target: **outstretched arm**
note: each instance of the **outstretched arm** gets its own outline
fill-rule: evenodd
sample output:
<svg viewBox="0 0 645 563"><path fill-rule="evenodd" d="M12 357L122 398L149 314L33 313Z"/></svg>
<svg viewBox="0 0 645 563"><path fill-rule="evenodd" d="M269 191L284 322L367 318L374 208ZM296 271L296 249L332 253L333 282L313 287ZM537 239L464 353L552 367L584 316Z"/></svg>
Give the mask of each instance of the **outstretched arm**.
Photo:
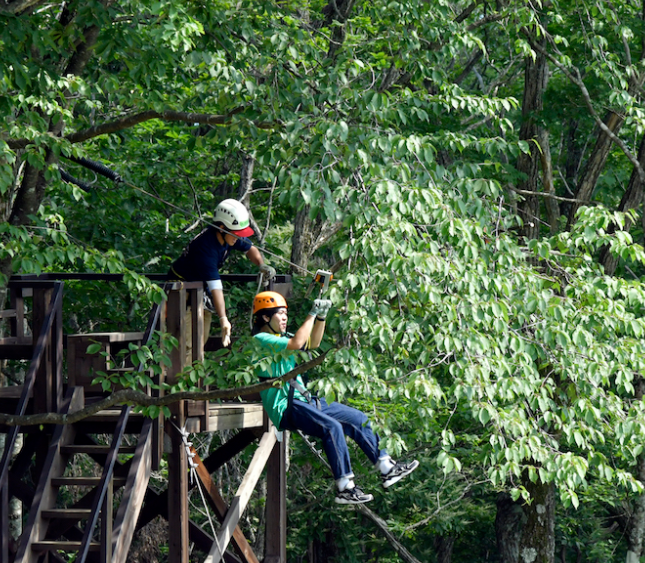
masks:
<svg viewBox="0 0 645 563"><path fill-rule="evenodd" d="M265 279L271 279L275 277L276 273L275 269L264 262L263 256L259 250L254 246L253 246L247 251L246 255L251 262L258 267L260 271L265 277Z"/></svg>
<svg viewBox="0 0 645 563"><path fill-rule="evenodd" d="M315 317L308 315L305 321L292 337L289 340L287 347L288 350L301 350L308 341L314 326Z"/></svg>
<svg viewBox="0 0 645 563"><path fill-rule="evenodd" d="M220 321L222 344L225 348L230 344L231 330L231 326L230 322L227 318L223 290L219 289L212 289L211 294L216 313Z"/></svg>
<svg viewBox="0 0 645 563"><path fill-rule="evenodd" d="M259 267L264 264L264 260L262 255L258 248L253 245L246 253L247 258L255 265Z"/></svg>
<svg viewBox="0 0 645 563"><path fill-rule="evenodd" d="M316 349L320 344L323 337L326 323L325 322L326 316L331 307L331 301L324 299L317 299L313 302L311 310L303 324L290 341L288 349L293 350L301 349L309 339L309 349ZM298 337L298 341L290 342Z"/></svg>
<svg viewBox="0 0 645 563"><path fill-rule="evenodd" d="M322 340L324 334L326 323L326 319L320 319L316 317L311 335L310 344L310 349L316 349L320 344Z"/></svg>

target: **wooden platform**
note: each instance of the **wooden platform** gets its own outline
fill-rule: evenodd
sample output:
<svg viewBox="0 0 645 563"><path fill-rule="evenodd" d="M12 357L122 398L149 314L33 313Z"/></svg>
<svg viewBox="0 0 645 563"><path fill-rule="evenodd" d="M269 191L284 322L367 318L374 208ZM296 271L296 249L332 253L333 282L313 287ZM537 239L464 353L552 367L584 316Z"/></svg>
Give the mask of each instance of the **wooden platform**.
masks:
<svg viewBox="0 0 645 563"><path fill-rule="evenodd" d="M209 403L209 431L254 428L263 427L263 408L261 403L231 403L223 404ZM116 407L99 412L87 418L84 422L91 433L102 433L119 418L121 409ZM0 412L11 412L22 392L22 385L0 388ZM132 413L129 418L127 431L130 433L137 432L146 418L138 413ZM199 417L188 417L186 423L186 429L192 433L201 432ZM8 427L0 425L0 432L6 432Z"/></svg>
<svg viewBox="0 0 645 563"><path fill-rule="evenodd" d="M239 403L219 404L209 403L209 431L236 429L254 428L263 426L263 408L261 403ZM186 420L186 427L189 432L198 431L191 429L196 421L191 417Z"/></svg>

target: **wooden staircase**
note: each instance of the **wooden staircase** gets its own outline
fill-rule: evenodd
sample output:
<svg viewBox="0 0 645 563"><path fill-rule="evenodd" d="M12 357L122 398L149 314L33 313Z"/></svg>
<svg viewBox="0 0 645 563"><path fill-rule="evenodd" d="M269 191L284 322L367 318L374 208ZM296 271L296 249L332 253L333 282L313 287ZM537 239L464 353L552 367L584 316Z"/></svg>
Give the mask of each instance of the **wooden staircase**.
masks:
<svg viewBox="0 0 645 563"><path fill-rule="evenodd" d="M189 542L214 563L222 560L258 563L238 524L259 476L267 467L267 502L265 562L284 563L286 558L285 442L280 442L258 403L213 404L206 401L183 401L171 406L171 420L145 418L126 407L106 409L74 425L0 426L6 437L4 450L0 452L0 563L104 562L125 563L134 533L157 515L166 519L172 532L169 542L169 562L189 563ZM145 333L99 333L64 336L62 317L62 282L53 279L16 279L10 283L11 307L0 315L10 328L10 336L0 339L0 359L31 360L23 385L0 389L0 412L18 415L42 413L70 414L104 394L94 383L93 371L111 371L104 363L106 355L113 355L129 343L146 344L155 329L177 337L180 346L170 354L172 365L160 375L170 384L188 362L203 359L202 336L203 304L201 283L177 283L164 286L169 296L164 305L153 307ZM193 433L226 429L241 430L196 466L198 478L205 490L206 498L222 527L213 537L189 519L188 507L187 456L177 428ZM259 443L243 482L229 506L224 503L209 475L259 439ZM20 501L29 515L20 535L13 538L9 531L9 502L12 498ZM163 454L168 463L168 488L160 493L148 487L152 470L157 468ZM87 354L88 344L99 342L102 347L101 354ZM20 452L13 458L12 453L19 434L24 438ZM254 277L230 276L248 284ZM164 432L171 447L164 453ZM188 305L193 310L192 318L185 318ZM192 338L192 359L186 353ZM230 541L236 556L227 550ZM130 365L122 365L119 369L135 369ZM66 349L67 373L63 372Z"/></svg>
<svg viewBox="0 0 645 563"><path fill-rule="evenodd" d="M130 407L124 407L115 422L110 445L99 444L83 431L83 423L56 427L48 451L29 513L29 518L15 559L16 563L36 563L44 553L51 560L69 560L73 555L76 562L93 561L103 562L124 561L150 474L151 458L151 423L143 424L136 446L122 445L130 412ZM83 387L71 388L63 412L73 412L84 405ZM114 515L114 491L125 487L115 520ZM70 475L69 467L86 466L90 474ZM80 498L74 503L70 491L75 491ZM131 458L126 462L117 460L125 457Z"/></svg>

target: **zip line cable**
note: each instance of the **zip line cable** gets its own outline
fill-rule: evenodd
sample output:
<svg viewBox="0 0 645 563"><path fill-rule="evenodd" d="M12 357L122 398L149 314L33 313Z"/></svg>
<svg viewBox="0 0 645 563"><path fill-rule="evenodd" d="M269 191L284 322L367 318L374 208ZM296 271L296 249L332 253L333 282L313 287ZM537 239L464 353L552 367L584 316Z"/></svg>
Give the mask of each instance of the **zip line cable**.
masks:
<svg viewBox="0 0 645 563"><path fill-rule="evenodd" d="M129 182L121 180L121 183L154 199L181 212L187 216L193 216L192 212L176 205ZM264 253L284 262L289 265L306 272L306 273L315 277L315 274L302 266L298 265L283 257L268 250L262 246L254 245L254 246ZM221 228L207 219L201 217L201 221L207 225L216 229L225 234L231 235L238 239L244 238L238 236L231 232Z"/></svg>
<svg viewBox="0 0 645 563"><path fill-rule="evenodd" d="M68 157L64 157L99 174L111 180L117 185L121 183L182 213L188 217L193 217L193 212L176 205L125 180L118 174L103 164L86 158ZM303 271L312 276L315 280L317 275L302 266L298 265L283 257L266 249L265 247L253 244L255 247L263 253L271 256L295 268ZM65 181L73 183L77 185L86 191L88 191L89 186L76 179L61 168L61 178ZM242 238L227 230L223 229L207 219L200 216L200 219L203 223L216 229L222 233L230 235L239 240ZM262 275L259 275L258 292L262 282Z"/></svg>

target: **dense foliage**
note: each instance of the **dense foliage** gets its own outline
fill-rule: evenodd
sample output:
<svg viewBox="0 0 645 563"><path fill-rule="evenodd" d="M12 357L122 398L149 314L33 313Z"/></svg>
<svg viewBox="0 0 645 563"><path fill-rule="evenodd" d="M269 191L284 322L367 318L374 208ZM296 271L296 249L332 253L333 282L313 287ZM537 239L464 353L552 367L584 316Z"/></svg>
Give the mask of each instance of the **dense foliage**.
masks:
<svg viewBox="0 0 645 563"><path fill-rule="evenodd" d="M642 107L645 47L643 4L585 0L549 2L373 1L151 2L74 0L63 4L16 0L0 6L0 194L4 211L0 255L3 274L63 271L127 272L126 284L118 290L81 286L68 288L69 331L142 325L156 291L140 274L162 271L204 224L218 199L232 197L248 200L265 256L279 270L296 272L291 326L303 318L308 270L334 267L336 280L329 294L335 305L325 346L341 345L311 379L320 394L350 402L369 412L388 448L398 457L416 457L423 463L408 486L377 496L373 508L419 561L509 561L503 538L518 537L520 561L551 561L577 555L579 561L614 561L641 556L643 529L639 530L645 432L642 391L645 362L645 301L642 203L645 117ZM296 436L290 475L290 561L396 561L390 544L363 515L331 508L328 472ZM245 382L246 341L243 337L224 360L214 358L207 368L224 385ZM248 308L255 286L226 291L237 337L248 333ZM525 524L500 530L506 492L523 512ZM77 156L100 161L122 177L115 183L77 164ZM542 527L530 524L548 495L555 495L555 512ZM377 488L375 478L358 451L353 457L364 488ZM229 271L254 272L247 260L230 260ZM86 188L61 180L61 169L82 181Z"/></svg>

